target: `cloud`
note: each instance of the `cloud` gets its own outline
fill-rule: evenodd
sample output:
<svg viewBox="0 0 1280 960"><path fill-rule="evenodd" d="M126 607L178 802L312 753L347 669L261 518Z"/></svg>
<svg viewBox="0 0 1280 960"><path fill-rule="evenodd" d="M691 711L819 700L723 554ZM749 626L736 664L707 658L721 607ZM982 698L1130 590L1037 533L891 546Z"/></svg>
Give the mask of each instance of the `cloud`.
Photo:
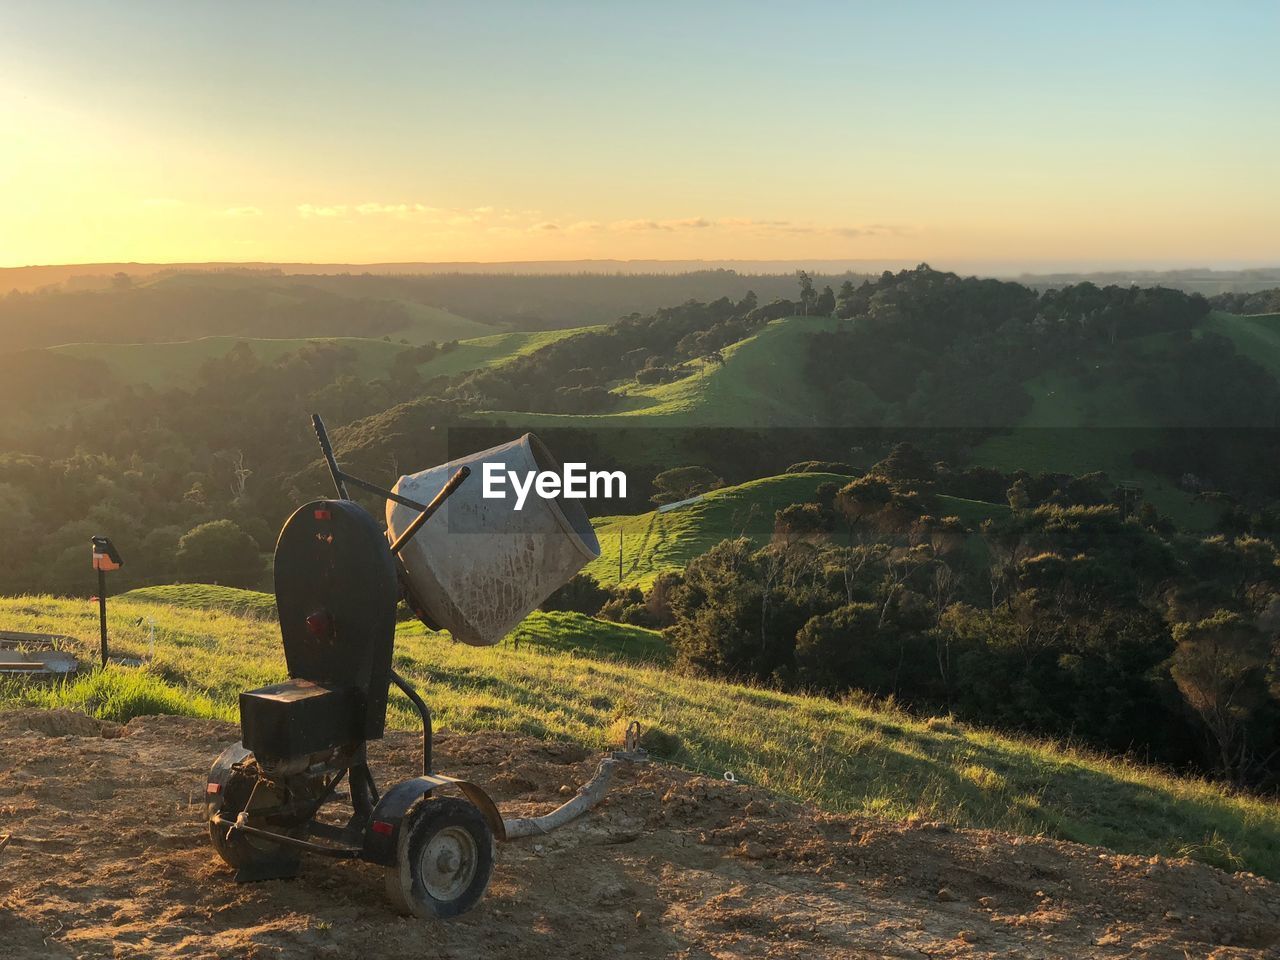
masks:
<svg viewBox="0 0 1280 960"><path fill-rule="evenodd" d="M802 221L731 216L712 218L703 216L621 219L611 221L583 220L571 221L552 219L538 209L515 210L487 205L465 208L441 208L418 202L370 202L355 204L301 204L296 209L303 218L335 218L353 215L371 218L412 219L416 222L441 228L463 228L474 226L487 232L576 235L596 233L635 234L652 234L706 231L721 234L742 234L764 238L807 237L831 237L849 239L904 233L903 228L882 224L824 224ZM263 212L255 207L227 209L226 216L257 216Z"/></svg>
<svg viewBox="0 0 1280 960"><path fill-rule="evenodd" d="M443 212L437 208L417 202L409 203L388 203L368 202L357 205L354 209L358 214L366 216L376 216L380 215L401 218L419 215L433 215Z"/></svg>
<svg viewBox="0 0 1280 960"><path fill-rule="evenodd" d="M728 229L751 233L758 236L831 236L845 238L854 238L903 233L903 228L881 224L874 224L862 226L825 225L774 219L766 220L738 217L719 218L715 224Z"/></svg>
<svg viewBox="0 0 1280 960"><path fill-rule="evenodd" d="M698 229L712 226L712 222L700 217L661 220L643 219L614 221L608 225L608 229L615 232L671 231L687 229Z"/></svg>
<svg viewBox="0 0 1280 960"><path fill-rule="evenodd" d="M177 207L183 205L183 201L177 199L165 197L158 197L156 198L147 198L142 201L143 205L149 208L160 209Z"/></svg>
<svg viewBox="0 0 1280 960"><path fill-rule="evenodd" d="M453 226L460 226L477 223L495 217L506 220L519 219L508 210L499 210L493 206L485 205L469 209L437 207L420 202L390 202L369 201L356 204L302 204L296 208L303 217L337 217L352 214L362 217L377 218L414 219L429 223Z"/></svg>
<svg viewBox="0 0 1280 960"><path fill-rule="evenodd" d="M348 209L346 205L326 206L320 206L307 203L298 205L297 209L299 214L305 218L315 217L330 218L344 216Z"/></svg>
<svg viewBox="0 0 1280 960"><path fill-rule="evenodd" d="M261 208L254 206L237 206L227 208L221 212L223 216L233 218L262 216L264 212Z"/></svg>
<svg viewBox="0 0 1280 960"><path fill-rule="evenodd" d="M766 228L770 227L783 228L791 225L791 221L783 220L764 220L746 217L724 217L717 220L717 225L734 228Z"/></svg>
<svg viewBox="0 0 1280 960"><path fill-rule="evenodd" d="M701 216L669 219L630 219L613 221L602 227L612 232L627 233L662 232L711 229L727 232L748 233L755 236L829 236L852 238L897 232L896 228L881 225L859 226L825 225L777 219L759 219L747 217L723 217L711 220ZM584 221L570 229L584 230L601 229L600 225L591 221Z"/></svg>

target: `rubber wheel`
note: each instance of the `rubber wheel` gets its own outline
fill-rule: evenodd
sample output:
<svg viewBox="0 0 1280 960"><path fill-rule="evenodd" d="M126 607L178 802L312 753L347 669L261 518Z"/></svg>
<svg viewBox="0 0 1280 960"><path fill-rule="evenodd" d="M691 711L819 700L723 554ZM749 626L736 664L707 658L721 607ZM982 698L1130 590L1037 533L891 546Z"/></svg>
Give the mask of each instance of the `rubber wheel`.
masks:
<svg viewBox="0 0 1280 960"><path fill-rule="evenodd" d="M482 898L491 877L496 855L495 843L491 829L478 808L469 802L455 798L424 798L407 813L400 827L396 865L386 868L386 888L389 899L400 912L424 919L443 919L459 916L474 907Z"/></svg>
<svg viewBox="0 0 1280 960"><path fill-rule="evenodd" d="M219 812L227 819L234 820L247 804L255 779L228 768L251 755L240 744L226 749L216 762L210 774L210 782L219 782L222 788L220 804L209 804L209 833L212 844L220 857L229 865L236 868L244 868L262 864L298 860L296 852L272 841L234 831L228 838L228 828L213 822L212 813Z"/></svg>

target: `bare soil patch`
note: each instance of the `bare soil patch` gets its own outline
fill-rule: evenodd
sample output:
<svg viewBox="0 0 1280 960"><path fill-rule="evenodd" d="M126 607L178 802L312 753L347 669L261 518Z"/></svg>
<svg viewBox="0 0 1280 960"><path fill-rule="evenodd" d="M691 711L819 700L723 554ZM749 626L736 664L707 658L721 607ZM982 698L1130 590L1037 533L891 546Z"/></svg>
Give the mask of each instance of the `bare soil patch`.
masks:
<svg viewBox="0 0 1280 960"><path fill-rule="evenodd" d="M776 799L763 791L656 766L623 770L602 807L553 835L503 846L489 894L474 912L456 921L427 923L394 915L384 897L380 867L310 857L299 879L238 886L208 844L200 803L208 766L238 731L230 724L166 717L140 718L123 727L64 712L0 712L0 833L13 835L0 857L0 955L11 960L78 957L161 958L362 958L837 957L1211 957L1221 959L1280 955L1280 887L1250 874L1229 874L1192 861L1115 855L1096 848L923 823L893 823L828 814ZM489 786L507 815L535 815L556 806L594 770L596 757L575 746L497 733L438 737L437 766ZM396 732L370 750L381 783L414 775L419 741Z"/></svg>

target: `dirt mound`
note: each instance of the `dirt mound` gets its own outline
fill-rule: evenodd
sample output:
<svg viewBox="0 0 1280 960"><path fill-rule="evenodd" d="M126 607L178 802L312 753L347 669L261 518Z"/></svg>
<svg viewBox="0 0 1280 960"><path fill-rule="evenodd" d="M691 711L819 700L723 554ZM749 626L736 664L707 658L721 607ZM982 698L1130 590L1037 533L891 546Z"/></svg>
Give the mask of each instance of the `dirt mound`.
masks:
<svg viewBox="0 0 1280 960"><path fill-rule="evenodd" d="M27 709L0 713L0 736L11 736L25 731L50 737L72 736L77 737L120 737L124 728L119 724L90 717L82 713L65 709L41 710Z"/></svg>
<svg viewBox="0 0 1280 960"><path fill-rule="evenodd" d="M1250 874L1229 875L1195 862L1113 855L1099 849L929 824L894 824L815 812L749 788L654 766L622 771L605 805L558 833L505 846L487 898L473 913L452 922L426 923L393 915L383 897L381 871L370 865L310 858L300 879L239 886L209 848L200 807L207 766L237 731L228 724L160 717L135 720L112 737L113 725L25 712L0 716L0 832L14 835L0 862L0 953L9 960L55 957L417 958L422 957L753 957L1261 957L1280 953L1280 888ZM541 814L590 774L596 759L578 747L501 734L439 737L438 767L490 785L507 815ZM383 780L413 776L419 741L396 733L370 751Z"/></svg>

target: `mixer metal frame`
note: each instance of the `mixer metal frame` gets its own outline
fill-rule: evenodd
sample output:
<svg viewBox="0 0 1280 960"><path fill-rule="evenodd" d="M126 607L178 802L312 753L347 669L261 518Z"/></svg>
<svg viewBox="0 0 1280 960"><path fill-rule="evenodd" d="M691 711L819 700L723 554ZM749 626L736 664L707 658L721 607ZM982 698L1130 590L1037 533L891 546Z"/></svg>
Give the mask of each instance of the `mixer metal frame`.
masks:
<svg viewBox="0 0 1280 960"><path fill-rule="evenodd" d="M494 842L507 840L503 817L478 784L433 772L431 711L413 685L390 666L394 639L394 590L431 626L411 592L398 552L471 473L466 466L455 472L428 505L418 503L341 470L321 418L313 414L312 423L339 500L307 503L286 523L277 546L277 600L292 680L241 694L242 742L224 751L210 771L206 798L210 833L214 846L243 882L296 876L302 852L340 859L362 859L385 867L387 892L398 909L424 917L449 917L470 908L483 894L494 859ZM413 704L423 723L421 775L396 784L380 795L366 756L366 741L382 737L389 684L394 684ZM390 546L374 520L349 497L348 484L418 510L417 517ZM360 648L361 681L340 676L347 665L329 606L342 608L338 616L362 644L366 635L378 641L371 661L367 646ZM344 826L316 819L346 778L352 813ZM333 528L360 562L332 560L334 537ZM468 864L477 879L455 892L450 875ZM309 553L323 559L295 570L281 563ZM367 609L375 612L367 629L358 613ZM460 792L461 798L436 798L436 791ZM326 605L305 614L317 595Z"/></svg>

